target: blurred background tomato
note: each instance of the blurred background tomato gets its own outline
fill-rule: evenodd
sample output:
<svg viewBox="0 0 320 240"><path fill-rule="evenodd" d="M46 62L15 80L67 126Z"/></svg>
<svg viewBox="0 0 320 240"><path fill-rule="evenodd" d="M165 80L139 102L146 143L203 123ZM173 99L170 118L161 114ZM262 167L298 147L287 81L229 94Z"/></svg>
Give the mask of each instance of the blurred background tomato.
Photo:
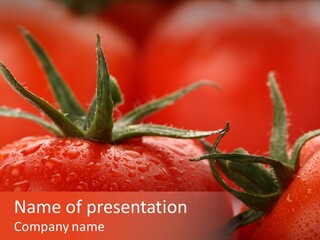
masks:
<svg viewBox="0 0 320 240"><path fill-rule="evenodd" d="M269 91L266 85L268 72L274 71L284 96L287 105L290 124L289 139L291 143L303 133L313 129L319 128L320 106L320 19L318 13L320 9L320 3L307 1L291 2L272 1L268 2L245 1L241 2L187 1L178 6L153 29L144 47L143 56L143 62L140 68L144 91L157 97L167 92L191 83L200 79L210 79L220 84L220 91L207 88L191 94L172 107L161 112L149 120L154 122L172 124L178 127L198 129L213 129L223 126L226 121L231 121L231 131L221 144L221 149L230 150L240 146L255 153L265 153L268 149L269 140L272 124L272 108Z"/></svg>

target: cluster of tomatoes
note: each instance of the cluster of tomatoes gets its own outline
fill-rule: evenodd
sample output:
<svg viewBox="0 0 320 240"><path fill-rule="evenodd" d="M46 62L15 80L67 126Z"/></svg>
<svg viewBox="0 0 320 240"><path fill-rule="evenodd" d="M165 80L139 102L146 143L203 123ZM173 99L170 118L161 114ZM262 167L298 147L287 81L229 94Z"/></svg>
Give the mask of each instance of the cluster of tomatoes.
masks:
<svg viewBox="0 0 320 240"><path fill-rule="evenodd" d="M279 1L275 2L255 1L232 2L210 1L121 1L108 5L99 13L83 15L76 14L58 1L0 1L0 60L27 89L56 106L55 101L45 80L45 75L16 26L24 26L40 42L84 109L88 109L96 88L96 70L95 37L99 33L111 75L116 77L124 94L125 102L116 111L117 118L146 101L163 95L203 79L211 80L219 85L218 89L204 87L189 94L175 104L146 118L145 122L168 125L185 129L210 130L219 128L230 120L231 130L218 147L225 151L231 151L241 146L253 154L267 154L272 123L272 105L266 85L268 72L274 71L286 102L290 124L288 140L291 144L304 133L319 128L320 108L320 23L318 15L320 4L316 2ZM204 155L204 151L193 140L171 139L147 136L103 148L98 144L83 139L46 137L36 137L48 134L46 130L26 120L7 118L0 118L1 139L0 166L0 189L37 191L46 190L75 190L136 191L140 190L185 191L221 191L206 163L190 163L189 159ZM319 223L320 177L320 137L315 137L308 141L302 149L296 175L271 212L256 224L239 231L240 238L247 239L254 233L254 239L320 239ZM16 94L4 81L0 81L0 104L37 113L37 109ZM231 204L227 202L225 208L229 208L231 217ZM39 167L36 159L41 159Z"/></svg>

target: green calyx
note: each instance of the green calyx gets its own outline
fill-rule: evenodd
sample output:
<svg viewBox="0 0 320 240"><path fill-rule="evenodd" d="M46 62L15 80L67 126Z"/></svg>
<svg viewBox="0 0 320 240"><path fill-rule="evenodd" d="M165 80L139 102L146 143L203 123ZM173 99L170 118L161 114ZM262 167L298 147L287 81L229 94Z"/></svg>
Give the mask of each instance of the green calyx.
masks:
<svg viewBox="0 0 320 240"><path fill-rule="evenodd" d="M44 127L58 136L65 137L77 137L103 143L115 143L136 137L145 136L163 136L175 138L202 138L214 134L218 134L224 129L220 129L213 131L196 131L179 129L171 127L152 124L139 124L138 122L147 116L172 104L180 98L192 91L202 86L207 85L215 87L214 83L207 81L201 81L193 84L183 89L147 103L131 111L115 122L113 115L115 107L123 102L122 94L115 78L110 75L101 45L99 36L97 36L96 49L98 62L97 73L97 86L96 94L87 112L81 106L70 89L63 80L42 48L30 34L25 29L20 29L23 35L37 56L44 69L52 90L61 110L58 110L44 100L27 90L18 82L4 65L0 62L0 72L4 78L19 94L45 114L52 121L47 121L33 114L16 109L11 109L4 106L0 108L0 116L7 117L25 118L33 121Z"/></svg>
<svg viewBox="0 0 320 240"><path fill-rule="evenodd" d="M287 126L286 108L279 88L273 73L270 73L268 83L270 89L273 105L274 112L273 125L269 151L271 156L250 155L243 149L237 149L231 153L226 153L219 151L217 147L220 141L228 132L230 128L225 128L220 134L212 146L203 139L202 142L208 154L191 160L198 161L208 158L213 175L224 188L248 206L249 210L236 216L229 221L221 231L216 234L214 239L225 239L236 229L259 219L272 209L290 183L296 172L298 167L298 160L300 151L306 141L320 134L320 130L311 131L298 139L294 145L290 157L287 152L288 148L287 137L288 133ZM236 186L229 183L220 175L219 170Z"/></svg>

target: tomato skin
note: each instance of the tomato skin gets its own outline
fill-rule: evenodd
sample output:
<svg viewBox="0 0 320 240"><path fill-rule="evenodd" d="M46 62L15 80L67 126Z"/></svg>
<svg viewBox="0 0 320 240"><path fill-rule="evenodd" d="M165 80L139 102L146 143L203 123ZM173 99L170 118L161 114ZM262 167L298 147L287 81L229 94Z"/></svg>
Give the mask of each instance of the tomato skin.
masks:
<svg viewBox="0 0 320 240"><path fill-rule="evenodd" d="M85 140L70 138L47 137L28 137L6 146L0 150L0 191L7 191L125 191L216 191L221 189L214 179L208 166L205 162L195 163L188 160L193 157L200 156L204 152L191 140L184 140L155 137L145 137L128 141L119 145L100 144Z"/></svg>
<svg viewBox="0 0 320 240"><path fill-rule="evenodd" d="M152 1L137 0L133 1L119 1L112 4L106 6L105 10L100 14L100 17L108 22L111 22L118 27L131 36L139 46L143 45L148 35L160 20L168 14L174 7L177 3L166 1L168 2L160 1Z"/></svg>
<svg viewBox="0 0 320 240"><path fill-rule="evenodd" d="M304 159L300 164L300 168L295 177L291 183L277 203L273 210L263 219L260 226L255 233L253 239L288 239L292 240L303 239L320 239L320 233L319 225L320 219L320 204L319 206L320 197L320 136L317 136L306 143L300 154L300 159Z"/></svg>
<svg viewBox="0 0 320 240"><path fill-rule="evenodd" d="M80 18L73 15L61 5L53 1L0 1L0 59L18 80L26 85L30 91L54 104L53 98L45 78L44 72L34 55L18 30L16 26L22 26L33 34L44 48L62 76L74 91L79 100L86 109L89 105L96 88L96 67L95 40L97 33L101 36L111 74L117 76L120 86L126 94L125 96L128 104L122 107L123 112L130 108L134 97L131 93L131 86L135 77L134 71L135 45L131 39L110 24L91 18ZM41 127L24 120L0 118L1 134L0 147L22 137L47 134ZM0 86L1 90L0 99L0 104L39 114L38 111L11 89L1 77Z"/></svg>
<svg viewBox="0 0 320 240"><path fill-rule="evenodd" d="M264 2L235 4L219 3L204 1L192 1L180 6L158 25L149 38L143 56L143 77L147 91L157 96L200 79L210 79L220 84L222 91L215 91L209 88L203 89L191 94L182 100L176 105L154 116L151 121L159 123L170 123L177 127L192 128L200 126L204 129L208 129L223 125L227 121L231 122L230 134L219 144L222 149L230 151L237 147L243 147L253 153L265 153L268 148L272 117L272 110L270 97L265 83L269 71L274 70L281 89L286 100L289 113L288 116L292 125L300 127L290 130L289 141L292 142L304 132L318 128L319 108L306 108L310 103L319 105L320 73L318 66L320 65L320 34L318 21L312 17L310 9L320 9L319 3L306 3L290 2L282 3Z"/></svg>

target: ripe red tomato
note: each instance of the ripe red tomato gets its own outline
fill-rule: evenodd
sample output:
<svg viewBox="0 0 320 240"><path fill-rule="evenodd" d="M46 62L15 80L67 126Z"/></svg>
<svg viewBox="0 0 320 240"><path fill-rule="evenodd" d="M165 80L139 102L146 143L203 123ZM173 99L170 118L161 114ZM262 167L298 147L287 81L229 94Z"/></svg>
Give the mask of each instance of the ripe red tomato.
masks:
<svg viewBox="0 0 320 240"><path fill-rule="evenodd" d="M53 98L45 81L45 76L35 57L17 29L19 25L24 27L37 36L38 40L46 49L57 68L74 91L85 108L89 105L95 90L96 63L95 48L95 34L100 34L103 39L109 66L113 74L117 75L120 86L125 90L128 103L132 103L131 85L134 81L134 63L135 47L131 39L109 24L100 22L94 19L80 18L74 16L61 5L52 1L0 1L0 60L14 72L17 79L28 83L28 88L46 100L53 102ZM30 122L23 120L0 118L1 133L0 147L24 136L42 134L46 132L41 128ZM0 99L0 104L19 108L33 112L37 112L31 105L22 99L1 80L0 85L1 90ZM121 108L125 111L130 105Z"/></svg>
<svg viewBox="0 0 320 240"><path fill-rule="evenodd" d="M107 21L112 23L129 34L135 40L137 44L142 45L149 33L154 27L164 16L170 12L176 4L175 2L153 1L135 0L137 1L119 1L112 4L106 6L105 10L101 12L100 16Z"/></svg>
<svg viewBox="0 0 320 240"><path fill-rule="evenodd" d="M231 130L228 138L224 139L220 145L222 149L231 150L240 146L254 153L263 153L267 151L272 117L271 103L265 82L269 71L274 70L287 103L290 122L297 127L290 130L289 141L291 142L303 133L319 127L320 108L306 107L311 104L317 107L320 103L319 93L320 85L320 31L318 18L314 13L320 9L320 4L316 2L252 2L236 4L205 1L192 1L183 4L174 11L155 28L148 41L144 52L142 73L146 91L158 96L166 92L170 88L174 89L200 79L211 79L221 85L221 91L214 91L210 89L204 89L190 95L176 105L154 116L151 121L159 123L170 123L177 127L194 128L198 126L207 129L221 125L227 120L231 122Z"/></svg>
<svg viewBox="0 0 320 240"><path fill-rule="evenodd" d="M159 137L145 137L129 141L116 145L100 144L76 138L58 138L46 136L48 137L28 137L6 146L0 150L0 191L142 191L212 191L221 189L214 179L208 166L205 162L193 163L189 159L203 154L202 150L191 140L174 139Z"/></svg>
<svg viewBox="0 0 320 240"><path fill-rule="evenodd" d="M255 233L253 239L290 239L294 240L301 239L320 239L320 233L319 225L320 219L320 207L319 203L320 199L320 147L320 136L317 136L306 143L302 149L299 158L300 169L291 183L277 203L273 210L267 215L263 219L260 226Z"/></svg>

